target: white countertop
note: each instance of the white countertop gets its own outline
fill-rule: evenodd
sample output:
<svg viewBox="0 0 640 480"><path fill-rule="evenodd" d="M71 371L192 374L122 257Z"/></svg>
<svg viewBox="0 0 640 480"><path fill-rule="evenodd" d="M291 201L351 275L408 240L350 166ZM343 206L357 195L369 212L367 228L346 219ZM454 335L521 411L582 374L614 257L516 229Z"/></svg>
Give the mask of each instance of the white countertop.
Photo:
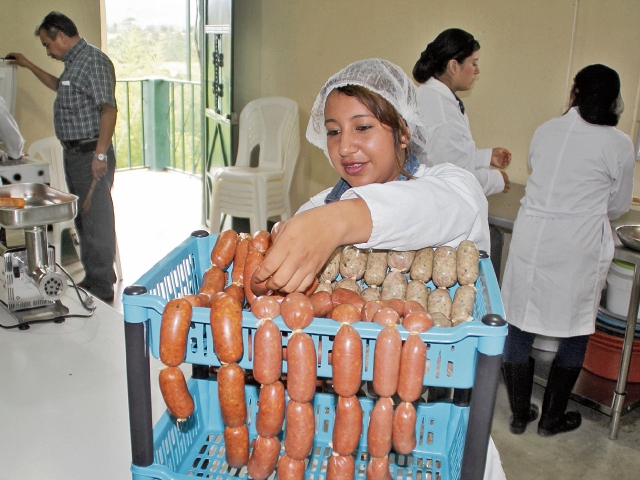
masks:
<svg viewBox="0 0 640 480"><path fill-rule="evenodd" d="M131 458L125 364L123 315L96 299L97 309L91 318L69 318L61 324L47 323L32 325L29 330L0 329L0 480L34 479L65 480L89 478L111 480L132 478L129 470ZM80 307L73 289L69 290L63 302L74 313L87 313ZM0 317L7 317L7 312L1 308Z"/></svg>

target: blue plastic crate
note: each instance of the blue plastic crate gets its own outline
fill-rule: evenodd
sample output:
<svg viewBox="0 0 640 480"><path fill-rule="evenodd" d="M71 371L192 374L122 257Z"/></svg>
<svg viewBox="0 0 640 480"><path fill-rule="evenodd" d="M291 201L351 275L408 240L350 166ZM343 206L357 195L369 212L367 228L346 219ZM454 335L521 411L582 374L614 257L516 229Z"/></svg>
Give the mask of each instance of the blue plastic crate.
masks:
<svg viewBox="0 0 640 480"><path fill-rule="evenodd" d="M196 407L191 419L179 429L167 412L153 429L154 457L153 464L146 467L131 466L135 479L182 479L185 475L209 478L247 477L245 473L225 470L221 431L222 427L217 400L217 383L211 380L189 380ZM426 386L465 389L473 387L476 376L476 361L479 353L489 356L501 356L507 325L489 326L480 321L487 312L504 316L498 284L490 260L484 257L479 264L480 275L476 283L477 293L473 312L474 320L452 328L433 328L420 335L427 346L427 367L423 381ZM130 324L144 323L148 350L158 359L160 325L162 312L168 300L197 291L204 271L210 266L210 253L218 236L191 236L157 264L136 283L144 289L135 288L123 296L124 318ZM418 433L431 441L421 444L411 456L396 455L390 460L398 478L425 478L426 472L431 472L433 479L459 480L470 407L461 407L448 403L430 403L418 405ZM318 416L316 444L307 469L307 478L323 478L330 451L327 445L331 440L334 396L326 394L317 394L315 399ZM219 366L220 362L215 354L209 322L209 308L194 308L185 362L197 365ZM318 354L317 377L331 378L333 373L327 358L339 324L333 320L317 318L305 331L313 338ZM353 325L360 334L363 344L363 380L372 380L375 343L382 326L372 323L358 322ZM244 369L251 370L254 364L250 351L258 320L247 310L243 315L243 330L244 354L239 363ZM357 460L358 473L364 479L366 464L366 413L361 448ZM249 418L255 418L256 390L247 386L247 395ZM274 320L283 333L283 346L287 343L290 330L279 317ZM373 405L369 399L362 399L363 410L368 413ZM401 337L405 340L409 333L400 326ZM257 434L250 423L250 439ZM453 297L457 286L449 289ZM287 372L287 364L284 360L283 371ZM486 418L489 426L492 418Z"/></svg>

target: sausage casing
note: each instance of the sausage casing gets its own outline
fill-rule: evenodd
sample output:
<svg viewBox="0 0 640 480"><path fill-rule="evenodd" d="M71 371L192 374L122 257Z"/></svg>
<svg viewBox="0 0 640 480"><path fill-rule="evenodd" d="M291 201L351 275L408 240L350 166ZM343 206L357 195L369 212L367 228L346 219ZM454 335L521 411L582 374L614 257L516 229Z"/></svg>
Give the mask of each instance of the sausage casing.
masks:
<svg viewBox="0 0 640 480"><path fill-rule="evenodd" d="M206 307L209 300L209 298L203 295L195 294L189 294L182 297L181 298L189 302L192 306L193 307Z"/></svg>
<svg viewBox="0 0 640 480"><path fill-rule="evenodd" d="M431 280L433 268L433 260L434 252L432 248L428 247L416 252L410 271L410 278L413 280L417 280L425 283Z"/></svg>
<svg viewBox="0 0 640 480"><path fill-rule="evenodd" d="M398 251L390 250L387 257L387 261L389 268L395 271L404 272L408 272L410 269L414 260L416 252L414 251Z"/></svg>
<svg viewBox="0 0 640 480"><path fill-rule="evenodd" d="M161 319L159 350L160 359L165 365L175 367L179 365L184 361L188 337L188 332L190 327L192 314L192 305L184 298L170 300L164 307Z"/></svg>
<svg viewBox="0 0 640 480"><path fill-rule="evenodd" d="M440 312L436 312L432 313L429 314L432 318L435 327L439 327L448 328L453 326L451 321L447 316Z"/></svg>
<svg viewBox="0 0 640 480"><path fill-rule="evenodd" d="M215 299L211 305L210 318L210 322L213 338L215 352L222 363L231 363L236 362L242 358L243 352L242 325L242 309L239 303L232 297L226 294L222 294Z"/></svg>
<svg viewBox="0 0 640 480"><path fill-rule="evenodd" d="M343 278L347 278L355 280L359 280L363 277L366 270L368 253L365 251L350 245L342 249L340 261L340 273Z"/></svg>
<svg viewBox="0 0 640 480"><path fill-rule="evenodd" d="M284 445L287 455L292 458L298 460L303 460L310 454L314 438L315 426L313 406L310 402L301 403L291 400L286 407L286 416L287 426L285 434Z"/></svg>
<svg viewBox="0 0 640 480"><path fill-rule="evenodd" d="M249 437L247 425L241 425L241 426L234 428L226 426L224 430L225 452L227 464L233 468L240 468L246 465L249 459Z"/></svg>
<svg viewBox="0 0 640 480"><path fill-rule="evenodd" d="M359 444L363 426L363 412L360 402L356 396L348 397L343 397L339 396L337 399L332 437L333 451L341 455L349 455L356 450Z"/></svg>
<svg viewBox="0 0 640 480"><path fill-rule="evenodd" d="M385 456L380 458L371 458L367 465L366 474L366 480L392 480L392 478L389 470L390 466L388 458Z"/></svg>
<svg viewBox="0 0 640 480"><path fill-rule="evenodd" d="M194 412L194 403L188 388L182 371L177 367L168 367L161 370L159 376L159 385L164 400L170 413L180 420L186 419Z"/></svg>
<svg viewBox="0 0 640 480"><path fill-rule="evenodd" d="M457 280L456 252L452 247L446 246L441 246L436 249L434 253L432 278L433 282L436 287L449 287L455 284Z"/></svg>
<svg viewBox="0 0 640 480"><path fill-rule="evenodd" d="M424 311L426 314L426 306L423 306L417 302L412 300L407 300L404 304L403 313L403 317L405 317L411 313L420 311Z"/></svg>
<svg viewBox="0 0 640 480"><path fill-rule="evenodd" d="M278 480L304 480L305 464L304 460L296 460L290 457L285 453L279 458L277 466L277 475Z"/></svg>
<svg viewBox="0 0 640 480"><path fill-rule="evenodd" d="M391 399L387 397L380 397L377 401L370 414L369 425L367 435L367 445L370 457L384 457L390 452L392 445L393 417L393 404Z"/></svg>
<svg viewBox="0 0 640 480"><path fill-rule="evenodd" d="M259 435L266 438L274 437L280 433L283 424L285 412L285 390L282 382L278 381L268 385L261 386L259 400L259 408L256 418L256 429Z"/></svg>
<svg viewBox="0 0 640 480"><path fill-rule="evenodd" d="M374 352L373 386L376 393L382 397L391 397L397 390L401 353L402 343L401 337L397 327L393 324L383 329L377 337Z"/></svg>
<svg viewBox="0 0 640 480"><path fill-rule="evenodd" d="M353 480L355 477L355 463L354 458L350 455L345 456L339 455L333 455L328 459L327 470L327 480Z"/></svg>
<svg viewBox="0 0 640 480"><path fill-rule="evenodd" d="M405 301L417 301L426 311L428 302L429 290L424 283L420 281L411 281L407 286L405 298Z"/></svg>
<svg viewBox="0 0 640 480"><path fill-rule="evenodd" d="M320 291L319 292L317 288L315 292L309 297L314 311L314 317L324 317L330 313L333 309L333 303L331 297L331 293L326 291Z"/></svg>
<svg viewBox="0 0 640 480"><path fill-rule="evenodd" d="M220 408L223 422L225 426L235 428L241 426L246 422L247 414L245 395L245 379L243 370L237 363L231 363L221 367L218 372L218 395Z"/></svg>
<svg viewBox="0 0 640 480"><path fill-rule="evenodd" d="M360 387L362 376L362 366L363 350L361 337L355 329L349 325L344 324L338 330L334 339L332 360L333 380L334 389L337 394L342 397L350 397L355 395L358 391Z"/></svg>
<svg viewBox="0 0 640 480"><path fill-rule="evenodd" d="M250 245L249 250L256 250L260 251L264 253L268 250L271 245L271 233L265 230L261 230L253 233Z"/></svg>
<svg viewBox="0 0 640 480"><path fill-rule="evenodd" d="M393 416L393 435L392 433L393 446L396 452L404 455L408 455L412 453L416 446L416 437L415 433L417 413L412 403L404 402L396 407Z"/></svg>
<svg viewBox="0 0 640 480"><path fill-rule="evenodd" d="M404 301L406 294L407 286L408 282L404 274L400 272L392 271L387 274L387 275L382 285L381 292L381 300L399 299Z"/></svg>
<svg viewBox="0 0 640 480"><path fill-rule="evenodd" d="M234 257L231 278L233 283L237 285L244 286L244 271L246 260L248 254L250 242L250 236L246 234L240 234L238 240Z"/></svg>
<svg viewBox="0 0 640 480"><path fill-rule="evenodd" d="M387 273L387 251L374 251L369 252L367 259L366 270L365 269L364 279L367 285L372 286L380 286L383 282Z"/></svg>
<svg viewBox="0 0 640 480"><path fill-rule="evenodd" d="M364 322L372 322L374 316L377 312L383 308L382 303L375 301L367 301L363 307L361 313L361 320Z"/></svg>
<svg viewBox="0 0 640 480"><path fill-rule="evenodd" d="M479 269L478 265L479 259L479 252L474 242L466 240L459 244L456 251L457 255L457 277L459 285L467 285L474 284L478 277L479 273Z"/></svg>
<svg viewBox="0 0 640 480"><path fill-rule="evenodd" d="M211 262L213 266L216 266L223 270L227 269L234 257L236 250L238 239L237 233L233 230L226 230L219 234L211 253Z"/></svg>
<svg viewBox="0 0 640 480"><path fill-rule="evenodd" d="M437 288L430 293L427 306L428 313L432 315L436 313L441 313L447 317L447 318L451 318L452 301L450 295L449 291L445 288Z"/></svg>
<svg viewBox="0 0 640 480"><path fill-rule="evenodd" d="M251 305L251 311L257 319L262 319L266 318L271 319L275 318L280 315L280 304L275 297L271 296L260 296L253 301Z"/></svg>
<svg viewBox="0 0 640 480"><path fill-rule="evenodd" d="M330 314L330 318L337 321L341 323L354 323L361 320L361 313L359 309L355 306L348 303L343 303L345 304L340 304L335 307Z"/></svg>
<svg viewBox="0 0 640 480"><path fill-rule="evenodd" d="M254 336L254 350L253 373L255 380L264 385L268 385L274 383L281 377L282 371L282 338L280 330L272 320L266 319L257 329Z"/></svg>
<svg viewBox="0 0 640 480"><path fill-rule="evenodd" d="M333 290L333 286L331 282L320 282L314 293L322 292L326 292L330 294L331 294Z"/></svg>
<svg viewBox="0 0 640 480"><path fill-rule="evenodd" d="M426 362L426 346L419 335L413 334L407 338L402 347L399 378L398 383L397 392L400 398L405 402L412 402L417 400L421 396Z"/></svg>
<svg viewBox="0 0 640 480"><path fill-rule="evenodd" d="M333 282L336 278L340 271L340 262L342 247L338 247L331 255L320 272L318 278L320 283L327 282Z"/></svg>
<svg viewBox="0 0 640 480"><path fill-rule="evenodd" d="M228 286L224 288L223 292L226 293L235 299L239 303L241 307L244 305L245 299L245 292L243 286L233 283L228 285Z"/></svg>
<svg viewBox="0 0 640 480"><path fill-rule="evenodd" d="M333 290L339 289L341 288L350 290L358 294L360 294L362 290L361 286L357 282L355 279L349 278L343 278L333 284Z"/></svg>
<svg viewBox="0 0 640 480"><path fill-rule="evenodd" d="M275 469L278 459L281 447L280 440L276 437L266 438L258 435L253 444L253 449L247 464L247 471L251 478L255 480L265 480Z"/></svg>
<svg viewBox="0 0 640 480"><path fill-rule="evenodd" d="M360 311L365 302L361 295L349 289L341 288L337 288L332 291L331 298L334 306L341 304L351 304L358 308Z"/></svg>
<svg viewBox="0 0 640 480"><path fill-rule="evenodd" d="M365 302L372 301L377 301L381 299L381 294L380 289L374 286L370 286L370 287L363 289L361 295L363 299Z"/></svg>
<svg viewBox="0 0 640 480"><path fill-rule="evenodd" d="M317 376L317 358L314 344L312 339L307 333L296 333L289 338L287 346L287 391L291 399L297 402L301 403L310 402L315 393Z"/></svg>
<svg viewBox="0 0 640 480"><path fill-rule="evenodd" d="M470 285L462 285L458 287L454 295L451 312L451 321L454 326L463 322L469 321L473 319L473 309L476 293L475 285L468 284Z"/></svg>
<svg viewBox="0 0 640 480"><path fill-rule="evenodd" d="M281 304L281 315L285 324L293 330L298 330L303 329L310 325L314 317L314 311L313 306L308 297L301 293L298 292L287 295Z"/></svg>
<svg viewBox="0 0 640 480"><path fill-rule="evenodd" d="M402 325L404 326L407 331L412 332L422 333L428 330L432 327L434 323L431 315L424 311L420 310L409 313L404 317Z"/></svg>
<svg viewBox="0 0 640 480"><path fill-rule="evenodd" d="M206 295L210 297L214 294L222 291L225 284L225 276L223 271L219 267L213 266L204 272L201 286L197 293Z"/></svg>
<svg viewBox="0 0 640 480"><path fill-rule="evenodd" d="M372 321L386 327L391 324L395 325L399 323L400 318L397 312L393 308L387 307L383 307L374 314L372 318Z"/></svg>

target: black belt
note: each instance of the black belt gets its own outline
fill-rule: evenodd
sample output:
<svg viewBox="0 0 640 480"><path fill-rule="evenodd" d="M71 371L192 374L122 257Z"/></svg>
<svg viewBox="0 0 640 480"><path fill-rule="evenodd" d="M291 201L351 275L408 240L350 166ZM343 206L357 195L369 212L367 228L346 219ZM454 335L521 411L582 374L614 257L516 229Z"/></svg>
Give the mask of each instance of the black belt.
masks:
<svg viewBox="0 0 640 480"><path fill-rule="evenodd" d="M98 138L92 138L88 139L84 139L64 141L59 141L65 150L71 150L77 153L85 153L94 151L98 142Z"/></svg>

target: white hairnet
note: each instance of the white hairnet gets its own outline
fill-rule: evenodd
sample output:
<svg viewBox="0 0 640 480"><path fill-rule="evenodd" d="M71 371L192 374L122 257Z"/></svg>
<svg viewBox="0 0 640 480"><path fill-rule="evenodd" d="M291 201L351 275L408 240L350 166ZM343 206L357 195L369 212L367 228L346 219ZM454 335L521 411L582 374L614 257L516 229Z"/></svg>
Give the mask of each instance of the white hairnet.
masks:
<svg viewBox="0 0 640 480"><path fill-rule="evenodd" d="M418 110L415 86L401 68L386 60L374 58L352 63L331 77L320 91L313 106L306 134L307 139L313 144L322 149L328 157L327 140L324 112L326 100L331 91L336 88L348 85L358 85L378 94L391 103L407 123L411 134L410 142L411 152L417 155L426 150L426 142L421 119Z"/></svg>

